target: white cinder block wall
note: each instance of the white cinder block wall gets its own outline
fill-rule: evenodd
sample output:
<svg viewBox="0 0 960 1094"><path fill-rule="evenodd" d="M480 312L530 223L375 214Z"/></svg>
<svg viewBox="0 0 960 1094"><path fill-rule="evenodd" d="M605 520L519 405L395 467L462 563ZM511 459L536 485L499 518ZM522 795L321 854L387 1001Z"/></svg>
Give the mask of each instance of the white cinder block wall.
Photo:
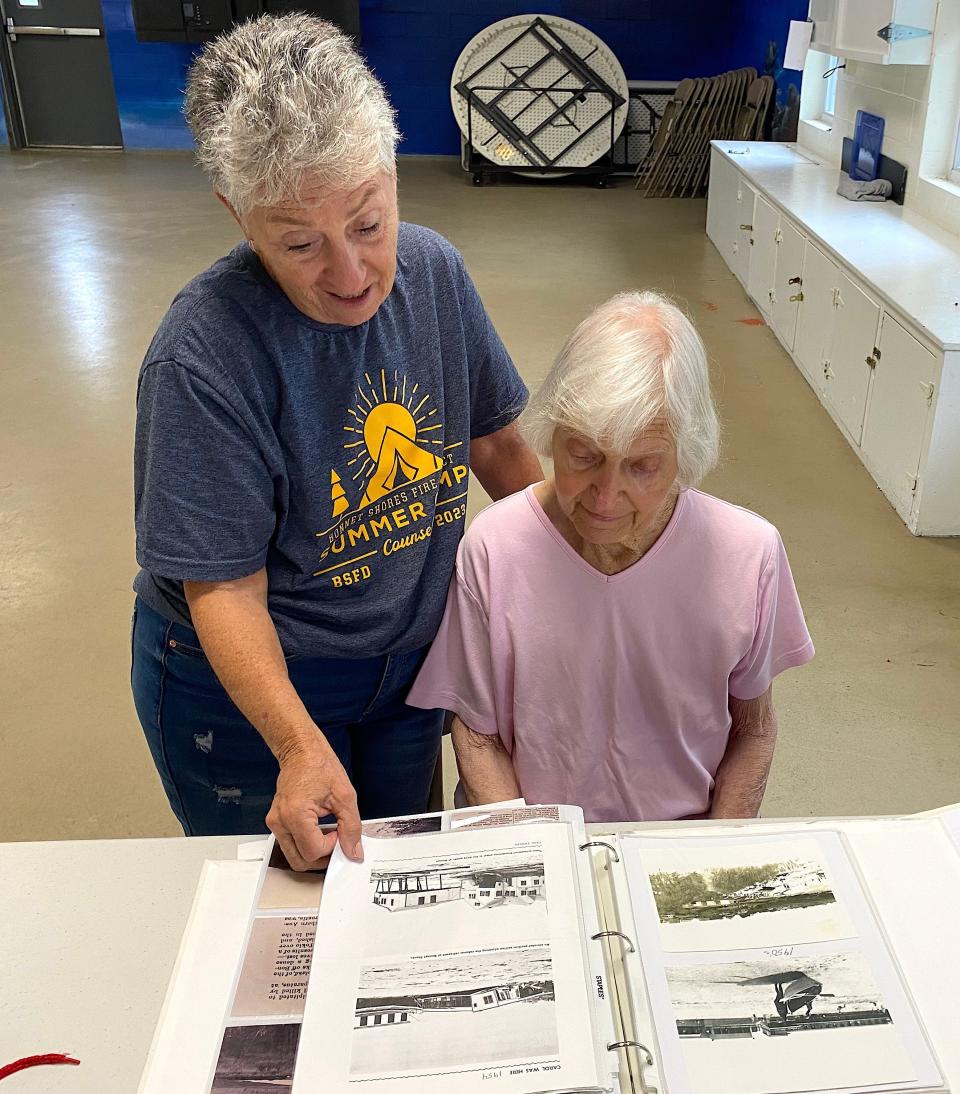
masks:
<svg viewBox="0 0 960 1094"><path fill-rule="evenodd" d="M960 234L960 187L947 180L953 157L960 114L960 0L941 0L934 40L934 56L930 66L886 65L850 61L839 71L835 111L832 117L823 114L824 72L829 62L823 54L809 51L802 86L799 143L823 159L840 165L843 137L852 137L857 110L865 110L885 118L883 153L909 167L906 205L953 233Z"/></svg>

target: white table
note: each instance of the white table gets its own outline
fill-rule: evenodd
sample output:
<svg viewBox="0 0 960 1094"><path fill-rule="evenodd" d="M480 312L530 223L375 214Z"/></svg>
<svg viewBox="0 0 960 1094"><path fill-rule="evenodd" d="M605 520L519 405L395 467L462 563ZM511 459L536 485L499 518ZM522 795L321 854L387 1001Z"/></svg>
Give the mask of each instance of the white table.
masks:
<svg viewBox="0 0 960 1094"><path fill-rule="evenodd" d="M237 844L256 837L205 837L201 838L147 839L0 844L0 1066L25 1056L62 1051L81 1060L80 1066L45 1066L22 1071L3 1082L4 1094L127 1094L136 1091L191 905L204 859L235 859Z"/></svg>

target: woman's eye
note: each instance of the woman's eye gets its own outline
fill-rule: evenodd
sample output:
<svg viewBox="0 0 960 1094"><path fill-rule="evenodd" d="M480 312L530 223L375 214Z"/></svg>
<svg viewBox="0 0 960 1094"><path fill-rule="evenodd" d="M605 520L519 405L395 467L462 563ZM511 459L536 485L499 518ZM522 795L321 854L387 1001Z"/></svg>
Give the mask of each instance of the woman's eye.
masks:
<svg viewBox="0 0 960 1094"><path fill-rule="evenodd" d="M380 228L380 222L373 223L374 224L362 227L359 230L362 235L372 235L377 233Z"/></svg>
<svg viewBox="0 0 960 1094"><path fill-rule="evenodd" d="M290 252L302 252L310 248L312 244L310 242L296 245L288 245L286 249Z"/></svg>

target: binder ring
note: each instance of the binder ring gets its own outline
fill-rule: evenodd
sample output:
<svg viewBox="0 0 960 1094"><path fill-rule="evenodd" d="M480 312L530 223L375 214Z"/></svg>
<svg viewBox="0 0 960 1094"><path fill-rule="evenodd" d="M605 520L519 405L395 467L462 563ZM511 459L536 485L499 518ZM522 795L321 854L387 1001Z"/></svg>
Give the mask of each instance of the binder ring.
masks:
<svg viewBox="0 0 960 1094"><path fill-rule="evenodd" d="M619 862L620 860L619 854L614 846L605 841L599 840L592 840L578 846L580 851L584 850L589 847L594 846L602 846L607 848L614 856L614 861Z"/></svg>
<svg viewBox="0 0 960 1094"><path fill-rule="evenodd" d="M632 953L636 951L633 941L625 933L614 930L604 930L590 936L591 940L596 940L605 937L611 937L615 936L623 939L629 948L628 952Z"/></svg>
<svg viewBox="0 0 960 1094"><path fill-rule="evenodd" d="M645 1062L647 1066L653 1066L653 1060L652 1055L647 1047L638 1041L626 1039L609 1043L606 1045L608 1052L618 1048L634 1047L642 1050L646 1058Z"/></svg>

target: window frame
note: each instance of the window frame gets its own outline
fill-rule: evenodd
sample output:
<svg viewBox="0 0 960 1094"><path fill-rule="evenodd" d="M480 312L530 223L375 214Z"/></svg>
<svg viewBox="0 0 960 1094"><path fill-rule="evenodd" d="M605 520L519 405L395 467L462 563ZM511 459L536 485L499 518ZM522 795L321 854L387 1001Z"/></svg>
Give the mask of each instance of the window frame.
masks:
<svg viewBox="0 0 960 1094"><path fill-rule="evenodd" d="M834 70L829 77L820 76L825 82L821 117L824 121L832 125L835 121L836 103L838 88L840 66L845 63L843 58L832 55L827 55L827 63L824 71Z"/></svg>
<svg viewBox="0 0 960 1094"><path fill-rule="evenodd" d="M953 151L950 163L947 173L947 178L952 184L960 185L960 114L958 114L955 130L955 134Z"/></svg>

